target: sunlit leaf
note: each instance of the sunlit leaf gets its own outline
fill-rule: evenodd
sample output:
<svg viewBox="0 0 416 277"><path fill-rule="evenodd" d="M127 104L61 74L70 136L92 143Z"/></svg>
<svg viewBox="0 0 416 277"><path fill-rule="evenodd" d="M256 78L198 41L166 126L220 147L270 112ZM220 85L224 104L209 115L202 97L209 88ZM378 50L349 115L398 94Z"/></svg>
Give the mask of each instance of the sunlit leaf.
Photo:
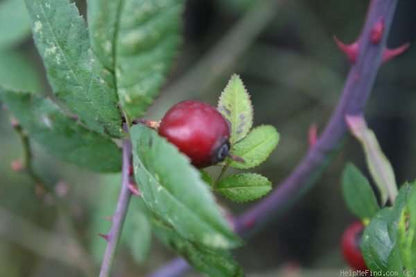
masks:
<svg viewBox="0 0 416 277"><path fill-rule="evenodd" d="M231 153L243 159L245 162L231 161L230 159L230 166L240 169L246 169L258 166L265 161L276 147L279 141L279 134L273 126L267 125L263 125L253 129L244 139L233 146Z"/></svg>
<svg viewBox="0 0 416 277"><path fill-rule="evenodd" d="M230 79L227 85L221 95L218 105L218 109L222 114L229 122L231 126L231 134L230 139L231 145L239 141L245 137L251 129L253 122L253 110L251 102L250 97L242 81L239 76L234 74Z"/></svg>

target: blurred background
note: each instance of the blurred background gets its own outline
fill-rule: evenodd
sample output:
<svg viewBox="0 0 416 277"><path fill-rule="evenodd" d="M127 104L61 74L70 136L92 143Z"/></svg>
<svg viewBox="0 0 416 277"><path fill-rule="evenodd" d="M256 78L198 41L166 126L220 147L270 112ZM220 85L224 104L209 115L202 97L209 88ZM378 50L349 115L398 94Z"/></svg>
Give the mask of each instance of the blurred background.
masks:
<svg viewBox="0 0 416 277"><path fill-rule="evenodd" d="M369 1L357 0L188 0L184 17L185 36L174 66L159 98L150 109L148 118L159 119L172 104L184 99L199 99L214 105L232 72L240 74L252 98L255 114L255 124L273 124L280 132L281 142L269 161L257 170L271 179L276 187L291 171L308 149L307 136L309 125L315 124L322 130L337 102L349 67L347 60L337 49L333 41L333 34L349 44L359 35ZM23 155L20 141L10 124L10 116L4 108L0 112L0 276L96 276L106 243L97 234L107 232L110 225L106 219L114 212L120 181L119 175L98 175L59 161L34 143L35 169L48 185L54 187L60 201L42 201L35 194L33 181L25 174L12 169L18 167ZM339 246L340 237L345 227L355 219L346 209L340 189L340 174L346 162L351 161L367 172L362 151L356 141L349 136L343 147L314 187L289 210L253 236L244 247L235 252L237 259L250 276L339 276L339 270L347 268L341 257ZM416 149L416 72L415 68L416 48L412 47L407 53L383 66L378 76L367 110L369 125L376 133L382 147L394 166L398 183L415 179ZM45 94L50 93L43 66L31 39L30 26L22 0L0 0L0 84ZM114 276L143 276L176 255L153 239L150 250L135 251L134 245L145 243L136 230L144 227L129 213L126 227L116 261ZM406 42L414 42L416 34L416 0L400 0L389 40L391 48ZM251 204L237 205L220 200L237 214L248 208ZM78 6L85 15L86 1L77 1Z"/></svg>

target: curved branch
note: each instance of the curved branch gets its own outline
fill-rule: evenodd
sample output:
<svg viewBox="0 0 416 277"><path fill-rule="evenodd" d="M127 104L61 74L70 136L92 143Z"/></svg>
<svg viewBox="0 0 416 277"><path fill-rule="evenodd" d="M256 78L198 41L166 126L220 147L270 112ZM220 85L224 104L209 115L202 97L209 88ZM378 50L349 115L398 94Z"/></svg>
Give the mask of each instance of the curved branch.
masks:
<svg viewBox="0 0 416 277"><path fill-rule="evenodd" d="M272 194L241 215L235 218L235 231L240 234L246 236L249 231L262 227L278 213L293 203L295 199L301 196L311 187L327 164L330 156L337 148L347 132L347 127L345 121L345 115L349 114L354 115L363 113L365 106L374 84L378 70L382 62L382 57L386 47L387 38L398 0L371 0L365 24L361 34L357 42L359 46L356 61L351 68L344 87L341 98L326 127L318 141L308 152L291 174L277 187ZM184 266L184 260L176 259L151 275L153 277L165 277L182 276L183 272L188 268ZM373 26L380 20L384 21L385 30L381 40L376 44L370 41Z"/></svg>

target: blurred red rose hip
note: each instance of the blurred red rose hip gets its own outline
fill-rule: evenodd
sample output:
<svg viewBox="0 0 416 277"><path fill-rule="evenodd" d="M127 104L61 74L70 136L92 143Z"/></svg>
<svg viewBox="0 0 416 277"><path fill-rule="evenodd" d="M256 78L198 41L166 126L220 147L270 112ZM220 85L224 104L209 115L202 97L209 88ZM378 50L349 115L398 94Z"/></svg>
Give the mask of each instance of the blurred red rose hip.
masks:
<svg viewBox="0 0 416 277"><path fill-rule="evenodd" d="M215 164L224 160L229 152L230 146L229 142L230 132L230 128L228 123L222 115L213 107L205 103L194 101L184 101L175 105L165 114L160 123L158 131L161 136L165 137L168 141L177 146L179 150L190 158L193 165L200 168Z"/></svg>

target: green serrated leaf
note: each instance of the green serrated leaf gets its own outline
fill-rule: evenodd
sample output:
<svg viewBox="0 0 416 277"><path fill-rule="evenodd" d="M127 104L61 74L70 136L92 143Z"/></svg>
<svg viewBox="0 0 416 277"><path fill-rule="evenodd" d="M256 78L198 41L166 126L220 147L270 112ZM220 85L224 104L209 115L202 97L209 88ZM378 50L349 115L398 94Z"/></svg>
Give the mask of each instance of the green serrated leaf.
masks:
<svg viewBox="0 0 416 277"><path fill-rule="evenodd" d="M381 272L393 271L402 272L403 266L403 262L401 256L398 239L399 232L398 229L403 210L407 202L408 196L411 191L411 186L405 183L400 190L393 207L386 207L380 210L372 219L370 223L366 228L362 236L361 247L362 253L366 263L370 270Z"/></svg>
<svg viewBox="0 0 416 277"><path fill-rule="evenodd" d="M373 131L367 127L367 125L363 117L359 116L347 116L347 122L351 131L353 134L361 144L365 152L367 164L369 168L371 175L380 191L382 203L384 205L389 197L392 202L396 198L397 192L397 186L393 169L389 161L383 152Z"/></svg>
<svg viewBox="0 0 416 277"><path fill-rule="evenodd" d="M115 172L121 170L121 151L110 139L87 129L74 120L66 116L54 103L49 100L33 94L11 91L0 88L0 92L2 100L14 116L29 134L31 138L40 144L52 154L61 159L92 170L100 172Z"/></svg>
<svg viewBox="0 0 416 277"><path fill-rule="evenodd" d="M184 4L184 0L156 0L152 1L134 0L118 0L114 1L96 0L88 0L88 15L91 33L91 39L94 50L101 61L109 70L115 73L116 86L122 108L130 119L136 118L142 115L151 104L158 93L172 62L180 41L180 35L181 15Z"/></svg>
<svg viewBox="0 0 416 277"><path fill-rule="evenodd" d="M240 245L240 241L231 230L225 219L221 214L208 187L201 179L199 171L192 167L188 158L180 153L177 148L158 135L155 131L141 125L136 125L131 130L131 136L133 147L135 177L140 189L144 201L149 209L159 217L174 228L184 238L205 246L215 248L228 248Z"/></svg>
<svg viewBox="0 0 416 277"><path fill-rule="evenodd" d="M163 243L174 250L187 260L195 269L210 276L221 277L235 277L244 276L242 270L232 257L229 252L222 250L214 249L196 244L192 243L192 242L182 238L175 230L161 221L154 218L153 222L153 226L156 234Z"/></svg>
<svg viewBox="0 0 416 277"><path fill-rule="evenodd" d="M233 201L238 202L245 202L255 200L262 197L268 193L272 189L270 181L265 177L259 174L251 173L241 173L239 174L231 175L221 180L217 185L215 189L224 196Z"/></svg>
<svg viewBox="0 0 416 277"><path fill-rule="evenodd" d="M267 125L262 125L253 129L244 139L233 146L231 150L232 154L242 158L245 162L239 162L228 159L230 166L235 168L242 169L246 169L255 167L259 165L265 161L276 147L279 141L279 134L273 126Z"/></svg>
<svg viewBox="0 0 416 277"><path fill-rule="evenodd" d="M362 175L359 169L350 163L346 165L344 170L342 180L342 184L344 199L350 211L358 217L362 219L370 218L376 214L379 209L376 197L373 190L370 185L366 177Z"/></svg>
<svg viewBox="0 0 416 277"><path fill-rule="evenodd" d="M25 0L32 22L32 28L36 45L46 67L48 78L53 90L57 97L91 129L97 132L117 137L122 136L121 123L121 115L119 110L116 92L109 86L107 81L100 76L105 75L103 68L96 60L90 47L87 28L75 5L68 0Z"/></svg>
<svg viewBox="0 0 416 277"><path fill-rule="evenodd" d="M13 47L13 46L29 36L30 32L30 19L28 15L24 4L24 0L5 0L0 3L0 49L4 49Z"/></svg>
<svg viewBox="0 0 416 277"><path fill-rule="evenodd" d="M41 91L40 77L38 73L34 67L30 62L28 58L16 51L4 50L0 52L0 85L3 87L12 89L16 90L20 90L33 92L37 92Z"/></svg>
<svg viewBox="0 0 416 277"><path fill-rule="evenodd" d="M392 270L400 270L402 266L399 250L396 242L397 230L397 221L398 221L392 208L384 208L374 217L364 231L361 244L361 250L367 266L373 271L384 272Z"/></svg>
<svg viewBox="0 0 416 277"><path fill-rule="evenodd" d="M234 74L230 79L227 85L221 95L219 101L218 105L218 109L225 118L230 122L231 126L231 132L230 141L232 145L237 142L244 138L249 132L252 126L253 122L253 108L251 103L250 96L247 91L241 79L238 75Z"/></svg>

